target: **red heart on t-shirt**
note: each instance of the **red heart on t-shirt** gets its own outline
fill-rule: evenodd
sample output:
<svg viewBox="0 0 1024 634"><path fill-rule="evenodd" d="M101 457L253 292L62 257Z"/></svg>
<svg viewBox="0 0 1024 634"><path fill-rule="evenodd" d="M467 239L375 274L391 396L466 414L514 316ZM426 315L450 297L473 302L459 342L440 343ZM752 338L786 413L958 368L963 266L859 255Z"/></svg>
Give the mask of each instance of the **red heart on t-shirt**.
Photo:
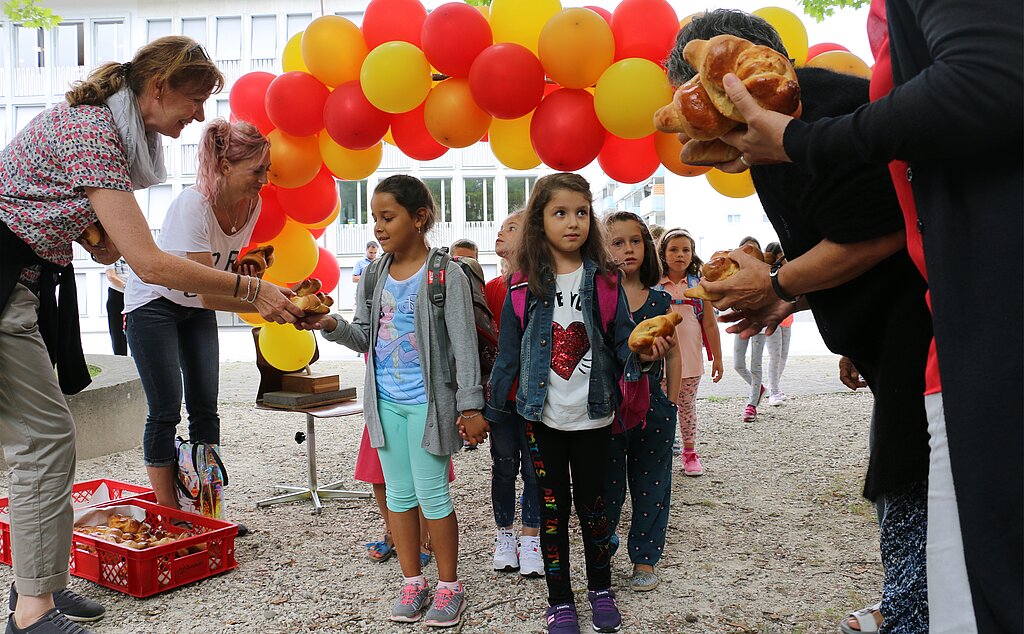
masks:
<svg viewBox="0 0 1024 634"><path fill-rule="evenodd" d="M552 324L552 352L551 369L564 380L568 381L579 363L590 349L590 343L583 322L574 322L566 329L556 322Z"/></svg>

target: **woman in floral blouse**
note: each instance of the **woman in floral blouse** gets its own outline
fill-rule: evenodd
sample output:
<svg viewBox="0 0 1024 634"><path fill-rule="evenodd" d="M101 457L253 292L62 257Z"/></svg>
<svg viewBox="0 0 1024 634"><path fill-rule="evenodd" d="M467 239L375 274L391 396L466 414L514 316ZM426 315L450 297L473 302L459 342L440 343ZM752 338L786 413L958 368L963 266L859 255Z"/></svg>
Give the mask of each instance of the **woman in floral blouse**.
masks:
<svg viewBox="0 0 1024 634"><path fill-rule="evenodd" d="M186 37L168 36L142 47L130 63L104 63L66 94L67 102L46 110L30 122L0 154L0 442L12 471L9 488L15 582L13 611L7 632L86 632L67 620L88 621L102 617L103 607L66 590L73 518L70 496L75 467L75 426L62 393L80 392L89 382L79 336L71 243L79 240L97 262L108 264L123 256L142 281L185 291L235 297L277 323L293 322L301 314L287 299L288 291L231 272L219 271L159 250L132 192L165 180L161 136L178 137L185 125L203 119L203 105L211 93L223 87L223 76L198 44ZM102 227L98 238L84 239L87 227L98 222Z"/></svg>

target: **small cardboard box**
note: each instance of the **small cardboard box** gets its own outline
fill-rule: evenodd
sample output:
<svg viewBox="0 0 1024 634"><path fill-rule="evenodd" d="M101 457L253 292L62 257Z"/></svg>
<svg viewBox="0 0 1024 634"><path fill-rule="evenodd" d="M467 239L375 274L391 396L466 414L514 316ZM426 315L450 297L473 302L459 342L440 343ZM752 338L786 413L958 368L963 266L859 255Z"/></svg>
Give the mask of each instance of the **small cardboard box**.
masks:
<svg viewBox="0 0 1024 634"><path fill-rule="evenodd" d="M337 391L340 389L340 380L339 375L317 374L316 373L308 374L301 372L284 374L282 378L281 391L296 392L308 394L318 394Z"/></svg>

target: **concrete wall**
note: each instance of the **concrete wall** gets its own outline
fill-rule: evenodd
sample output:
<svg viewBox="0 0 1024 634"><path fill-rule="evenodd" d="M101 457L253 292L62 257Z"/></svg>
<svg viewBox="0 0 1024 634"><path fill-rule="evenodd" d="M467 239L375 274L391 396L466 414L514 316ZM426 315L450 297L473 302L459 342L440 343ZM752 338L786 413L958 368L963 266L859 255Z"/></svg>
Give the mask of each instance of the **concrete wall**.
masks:
<svg viewBox="0 0 1024 634"><path fill-rule="evenodd" d="M80 393L67 398L77 429L77 454L79 459L86 459L139 447L141 443L147 410L145 396L133 360L129 357L102 355L86 355L87 363L102 368L102 372L94 378L92 384ZM117 474L109 474L116 478Z"/></svg>

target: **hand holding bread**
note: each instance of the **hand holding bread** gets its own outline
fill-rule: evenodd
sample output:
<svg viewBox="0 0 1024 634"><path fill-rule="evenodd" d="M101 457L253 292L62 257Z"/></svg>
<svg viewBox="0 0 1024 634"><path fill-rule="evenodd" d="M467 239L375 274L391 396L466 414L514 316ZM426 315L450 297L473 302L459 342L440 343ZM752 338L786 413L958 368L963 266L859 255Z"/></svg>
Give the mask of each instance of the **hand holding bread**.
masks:
<svg viewBox="0 0 1024 634"><path fill-rule="evenodd" d="M254 275L261 277L274 262L274 249L273 245L263 245L250 250L237 259L234 265L235 272L239 272L244 266L251 266L253 270Z"/></svg>
<svg viewBox="0 0 1024 634"><path fill-rule="evenodd" d="M659 337L667 338L675 334L675 328L682 320L679 314L674 312L669 313L644 320L637 325L629 336L628 345L632 351L642 354L652 354L655 340Z"/></svg>
<svg viewBox="0 0 1024 634"><path fill-rule="evenodd" d="M310 278L297 285L294 289L295 295L289 300L304 311L307 316L312 315L325 315L330 312L330 308L333 304L333 298L320 291L322 284L320 280L315 278Z"/></svg>
<svg viewBox="0 0 1024 634"><path fill-rule="evenodd" d="M712 256L701 268L702 278L710 282L722 281L736 274L740 269L738 263L730 257L730 251L717 251ZM684 291L684 296L691 298L705 300L714 302L723 299L722 295L709 293L703 286L699 285ZM755 246L748 242L739 249L759 260L764 261L764 254Z"/></svg>

